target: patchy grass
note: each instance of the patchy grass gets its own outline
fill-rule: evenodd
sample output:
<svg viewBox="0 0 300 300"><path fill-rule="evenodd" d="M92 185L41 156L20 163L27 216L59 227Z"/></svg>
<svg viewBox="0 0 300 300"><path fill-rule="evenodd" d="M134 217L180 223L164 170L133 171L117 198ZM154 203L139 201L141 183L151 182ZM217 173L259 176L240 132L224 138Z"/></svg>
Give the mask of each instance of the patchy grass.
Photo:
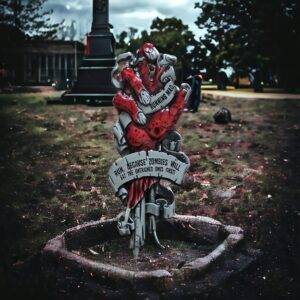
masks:
<svg viewBox="0 0 300 300"><path fill-rule="evenodd" d="M200 112L195 114L185 113L179 123L178 129L184 138L184 150L191 158L191 167L186 181L182 188L175 187L177 206L177 212L214 217L226 223L243 227L250 244L263 249L269 262L268 267L259 270L258 284L263 291L275 290L286 295L292 290L294 275L291 267L296 259L295 240L295 219L297 215L296 200L299 196L298 182L299 174L297 167L299 160L299 102L290 100L280 101L228 100L221 103L207 102L202 104ZM113 108L93 108L85 106L76 106L46 105L45 97L56 97L58 94L22 94L0 95L0 132L1 136L0 149L0 226L2 240L0 273L4 274L13 266L39 250L48 239L69 227L86 221L115 216L122 208L120 202L113 194L106 175L109 167L118 157L113 141L112 126L118 116ZM227 125L214 125L212 117L219 106L229 107L233 116L233 122Z"/></svg>

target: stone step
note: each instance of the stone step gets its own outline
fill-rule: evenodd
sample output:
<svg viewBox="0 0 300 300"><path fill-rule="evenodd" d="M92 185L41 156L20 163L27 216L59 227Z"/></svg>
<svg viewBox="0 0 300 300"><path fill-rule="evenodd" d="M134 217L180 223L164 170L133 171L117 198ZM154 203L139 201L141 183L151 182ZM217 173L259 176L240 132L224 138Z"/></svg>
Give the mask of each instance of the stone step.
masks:
<svg viewBox="0 0 300 300"><path fill-rule="evenodd" d="M63 102L67 104L84 104L98 106L111 106L112 104L112 99L114 95L115 94L95 93L81 93L71 92L63 95L62 98Z"/></svg>
<svg viewBox="0 0 300 300"><path fill-rule="evenodd" d="M115 65L115 59L109 58L84 58L80 67L81 68L108 68L106 67L113 68Z"/></svg>

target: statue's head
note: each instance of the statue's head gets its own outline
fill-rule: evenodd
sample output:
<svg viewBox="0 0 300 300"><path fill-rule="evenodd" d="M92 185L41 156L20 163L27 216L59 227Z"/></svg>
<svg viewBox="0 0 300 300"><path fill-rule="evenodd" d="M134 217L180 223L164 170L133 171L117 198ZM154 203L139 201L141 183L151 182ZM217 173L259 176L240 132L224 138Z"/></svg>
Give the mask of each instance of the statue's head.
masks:
<svg viewBox="0 0 300 300"><path fill-rule="evenodd" d="M159 56L159 52L155 46L151 43L144 43L141 48L137 51L137 55L139 58L144 57L151 63L152 63L156 62Z"/></svg>
<svg viewBox="0 0 300 300"><path fill-rule="evenodd" d="M133 55L131 52L127 52L125 53L119 54L116 59L116 64L111 73L111 77L113 85L118 89L122 89L123 88L123 84L122 79L120 74L124 68L129 67L130 67L130 65L133 60Z"/></svg>

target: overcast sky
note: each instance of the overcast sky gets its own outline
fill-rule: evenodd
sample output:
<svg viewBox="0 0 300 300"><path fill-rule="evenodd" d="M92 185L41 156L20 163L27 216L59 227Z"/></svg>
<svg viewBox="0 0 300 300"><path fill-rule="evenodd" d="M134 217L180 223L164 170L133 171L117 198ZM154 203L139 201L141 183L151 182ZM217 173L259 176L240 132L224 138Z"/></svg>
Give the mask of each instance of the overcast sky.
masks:
<svg viewBox="0 0 300 300"><path fill-rule="evenodd" d="M176 17L182 19L185 24L189 25L190 29L194 31L197 36L201 33L194 23L199 13L199 10L194 9L194 0L110 0L110 22L114 27L113 31L115 35L130 27L134 27L140 30L149 30L152 20L157 17L163 18L170 17ZM78 27L78 32L82 37L86 32L90 31L92 10L92 4L93 0L47 0L46 9L50 8L54 10L53 16L53 20L57 22L65 19L68 25L72 20L75 20Z"/></svg>

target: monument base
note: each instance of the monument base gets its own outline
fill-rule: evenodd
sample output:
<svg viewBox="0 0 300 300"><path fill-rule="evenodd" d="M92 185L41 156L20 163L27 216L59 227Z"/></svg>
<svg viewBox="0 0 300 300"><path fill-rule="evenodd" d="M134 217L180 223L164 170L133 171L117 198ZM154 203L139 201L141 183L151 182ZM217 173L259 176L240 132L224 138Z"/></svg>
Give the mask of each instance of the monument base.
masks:
<svg viewBox="0 0 300 300"><path fill-rule="evenodd" d="M217 221L207 217L175 215L174 218L159 222L158 231L160 236L177 242L178 251L172 249L174 260L182 251L181 242L190 243L196 250L201 244L204 250L199 252L197 258L195 249L190 258L186 256L182 262L175 266L172 262L165 264L166 268L144 267L145 257L138 260L131 258L125 267L118 261L122 255L114 259L115 251L109 252L109 262L102 259L106 248L101 246L105 242L111 244L113 240L117 241L121 239L117 231L117 218L103 221L90 222L70 229L48 242L42 252L43 261L48 265L55 266L55 273L50 276L58 276L58 268L67 271L74 279L75 274L80 274L80 285L85 287L85 296L95 292L95 285L103 298L132 296L158 297L163 294L165 298L190 296L198 297L218 287L230 278L243 270L256 260L257 252L248 250L241 242L243 238L243 231L237 227L224 225ZM164 259L164 250L155 250L155 255ZM91 250L92 259L84 255L83 248ZM93 250L95 245L100 245L100 248L104 250L97 252ZM49 271L48 266L42 269Z"/></svg>
<svg viewBox="0 0 300 300"><path fill-rule="evenodd" d="M113 35L109 32L102 34L96 34L90 33L87 38L86 54L81 65L78 70L77 79L72 89L62 95L63 102L69 104L76 103L80 104L101 105L112 105L112 99L116 91L111 82L111 71L115 65L114 50L114 45L115 41Z"/></svg>
<svg viewBox="0 0 300 300"><path fill-rule="evenodd" d="M149 247L150 254L149 259L141 256L139 260L128 257L128 250L123 247L123 252L127 255L129 268L125 268L123 263L118 263L113 259L123 257L112 248L108 249L106 245L114 246L122 239L117 232L117 218L109 220L90 222L71 228L48 242L43 250L34 256L22 262L15 263L13 271L7 278L8 290L12 290L12 296L8 299L62 299L66 300L83 299L181 299L244 299L249 290L241 289L241 283L258 277L256 263L261 264L261 252L250 248L242 240L234 245L231 241L229 230L234 236L242 234L237 227L229 227L207 217L177 216L172 219L159 223L158 229L161 237L165 239L172 239L178 250L172 253L174 258L171 262L165 261L156 268L163 270L161 278L155 268L145 268L146 264L152 263L152 258L163 261L166 253L156 247ZM190 262L187 258L180 257L181 263L174 266L173 262L179 259L178 253L185 251L187 242L193 247L202 244L202 251L198 254L201 260L208 256L212 260L207 269L197 264L194 269L190 263L195 261L195 247ZM80 249L96 249L95 245L104 245L103 249L97 253L89 253L91 257L86 257ZM221 251L214 251L218 245L225 248L220 256L216 255ZM132 265L142 264L138 270L132 270ZM193 270L190 274L188 269Z"/></svg>

